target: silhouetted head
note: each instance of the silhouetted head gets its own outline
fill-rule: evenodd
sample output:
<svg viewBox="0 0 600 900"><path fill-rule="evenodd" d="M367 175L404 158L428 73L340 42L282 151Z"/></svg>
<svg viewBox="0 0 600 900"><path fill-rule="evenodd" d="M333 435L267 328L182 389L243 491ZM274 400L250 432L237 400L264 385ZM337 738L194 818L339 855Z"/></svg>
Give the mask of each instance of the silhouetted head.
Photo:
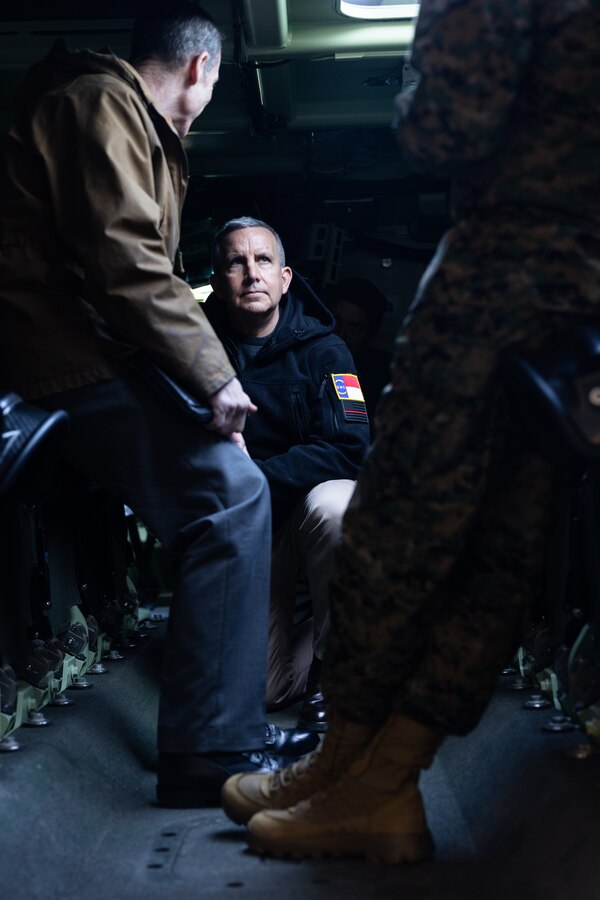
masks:
<svg viewBox="0 0 600 900"><path fill-rule="evenodd" d="M345 342L353 354L357 353L366 347L379 328L384 313L391 309L391 305L380 290L368 279L358 277L344 279L334 285L328 295L328 305L336 320L335 331Z"/></svg>

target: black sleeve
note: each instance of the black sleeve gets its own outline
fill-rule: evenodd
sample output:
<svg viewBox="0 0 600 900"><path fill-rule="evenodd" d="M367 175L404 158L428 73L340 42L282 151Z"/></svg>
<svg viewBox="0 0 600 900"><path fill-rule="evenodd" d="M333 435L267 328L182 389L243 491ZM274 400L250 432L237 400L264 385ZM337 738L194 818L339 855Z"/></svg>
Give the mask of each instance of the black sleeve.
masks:
<svg viewBox="0 0 600 900"><path fill-rule="evenodd" d="M356 374L352 357L345 344L337 337L331 335L316 344L307 361L311 376L311 389L302 413L306 418L306 440L291 447L285 452L256 463L264 473L270 485L275 523L290 511L290 506L297 502L319 483L336 479L355 479L368 449L370 436L368 416Z"/></svg>

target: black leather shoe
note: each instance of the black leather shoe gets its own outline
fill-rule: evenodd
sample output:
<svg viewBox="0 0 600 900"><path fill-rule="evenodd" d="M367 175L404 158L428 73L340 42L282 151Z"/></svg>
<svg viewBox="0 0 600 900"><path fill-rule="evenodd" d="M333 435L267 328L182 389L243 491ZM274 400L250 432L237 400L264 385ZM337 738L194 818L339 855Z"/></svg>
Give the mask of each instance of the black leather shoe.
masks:
<svg viewBox="0 0 600 900"><path fill-rule="evenodd" d="M158 753L158 766L157 801L160 806L172 808L200 808L220 805L221 787L230 775L242 772L270 772L282 766L281 758L263 750L257 751L223 753L191 754Z"/></svg>
<svg viewBox="0 0 600 900"><path fill-rule="evenodd" d="M327 712L324 697L321 691L319 691L309 696L307 696L299 712L298 728L308 732L321 733L327 731Z"/></svg>
<svg viewBox="0 0 600 900"><path fill-rule="evenodd" d="M315 749L319 742L319 735L313 731L297 729L284 729L268 723L266 727L267 734L265 744L267 751L274 753L284 758L282 764L285 765L289 759L295 759Z"/></svg>

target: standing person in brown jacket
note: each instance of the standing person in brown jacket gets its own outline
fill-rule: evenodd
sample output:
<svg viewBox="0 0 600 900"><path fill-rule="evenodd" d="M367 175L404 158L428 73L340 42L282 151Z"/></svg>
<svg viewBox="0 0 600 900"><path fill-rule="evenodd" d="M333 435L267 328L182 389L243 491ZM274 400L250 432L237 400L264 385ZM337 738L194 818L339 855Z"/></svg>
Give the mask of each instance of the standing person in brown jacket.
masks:
<svg viewBox="0 0 600 900"><path fill-rule="evenodd" d="M107 52L68 52L60 45L30 71L17 97L16 119L3 146L0 171L3 204L0 261L1 342L0 385L47 409L65 409L72 420L67 460L123 500L164 544L181 553L181 578L173 600L165 650L158 728L159 769L158 800L164 805L191 806L216 803L221 783L233 772L264 769L275 762L265 751L264 709L270 549L270 503L264 476L230 438L243 430L247 413L256 410L238 381L222 347L175 266L181 209L187 183L187 163L181 140L210 100L219 72L222 36L212 22L191 0L172 0L162 7L155 2L135 21L130 64ZM127 361L137 347L210 406L213 419L206 429L166 406L133 374Z"/></svg>

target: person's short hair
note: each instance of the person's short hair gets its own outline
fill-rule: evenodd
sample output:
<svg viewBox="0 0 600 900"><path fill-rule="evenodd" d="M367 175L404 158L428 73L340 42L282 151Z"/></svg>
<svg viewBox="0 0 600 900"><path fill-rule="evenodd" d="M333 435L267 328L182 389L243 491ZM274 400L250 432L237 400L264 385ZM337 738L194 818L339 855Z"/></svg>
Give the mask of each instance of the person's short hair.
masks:
<svg viewBox="0 0 600 900"><path fill-rule="evenodd" d="M278 256L281 267L286 266L285 257L285 253L282 241L275 229L263 221L249 216L245 216L229 220L218 230L213 239L211 257L214 272L216 269L215 264L219 258L221 244L224 237L231 232L248 228L262 228L267 230L274 236L276 244Z"/></svg>
<svg viewBox="0 0 600 900"><path fill-rule="evenodd" d="M330 290L327 297L327 302L329 306L336 301L345 301L359 307L364 313L369 321L372 335L376 333L381 323L384 313L392 309L392 305L377 286L368 279L356 277L343 279L334 285Z"/></svg>
<svg viewBox="0 0 600 900"><path fill-rule="evenodd" d="M221 33L208 13L193 0L146 0L134 23L131 42L130 61L134 67L152 61L156 61L169 71L177 70L187 63L193 56L206 52L209 58L208 69L212 68L221 51L222 41Z"/></svg>

